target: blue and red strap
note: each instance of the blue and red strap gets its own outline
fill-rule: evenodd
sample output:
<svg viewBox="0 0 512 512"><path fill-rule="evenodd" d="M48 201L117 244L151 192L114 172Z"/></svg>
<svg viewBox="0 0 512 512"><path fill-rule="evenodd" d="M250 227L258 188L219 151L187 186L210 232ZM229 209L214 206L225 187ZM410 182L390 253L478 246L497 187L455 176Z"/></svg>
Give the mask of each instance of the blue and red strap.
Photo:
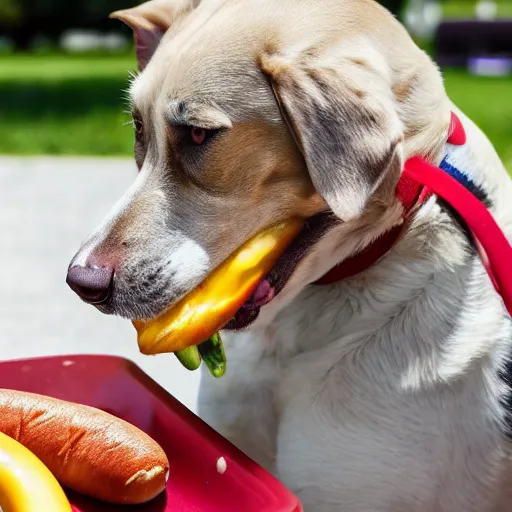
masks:
<svg viewBox="0 0 512 512"><path fill-rule="evenodd" d="M512 316L512 248L491 214L484 204L469 190L451 174L419 157L413 157L406 162L396 190L396 195L404 207L404 223L391 229L359 253L349 258L333 268L315 284L330 284L340 281L363 271L373 264L389 251L399 238L413 214L433 193L442 198L455 209L464 221L471 233L483 264L487 271L497 291L501 296L508 311ZM466 143L466 134L459 118L452 112L449 133L447 143L454 145L462 145Z"/></svg>

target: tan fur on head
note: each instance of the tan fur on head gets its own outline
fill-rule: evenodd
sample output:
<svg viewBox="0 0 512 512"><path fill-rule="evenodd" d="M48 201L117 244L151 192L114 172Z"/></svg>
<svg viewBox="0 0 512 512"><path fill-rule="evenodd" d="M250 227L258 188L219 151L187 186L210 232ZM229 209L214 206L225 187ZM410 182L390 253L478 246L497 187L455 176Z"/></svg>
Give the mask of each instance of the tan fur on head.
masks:
<svg viewBox="0 0 512 512"><path fill-rule="evenodd" d="M118 19L128 25L133 29L139 27L150 30L156 27L164 33L176 19L176 17L185 13L194 8L200 1L188 0L151 0L132 8L120 10L111 13L109 17L113 19Z"/></svg>
<svg viewBox="0 0 512 512"><path fill-rule="evenodd" d="M118 290L122 290L122 276L149 265L152 273L162 268L162 288L158 300L150 301L145 315L158 313L163 303L169 305L255 233L289 216L309 217L329 209L355 233L364 229L370 240L373 220L378 217L394 223L399 209L393 192L404 161L412 152L437 157L449 122L449 109L437 70L414 45L405 31L380 6L368 0L320 0L313 2L293 0L152 0L137 7L112 14L133 27L141 72L130 87L134 117L143 134L136 139L136 155L141 172L135 187L87 247L123 254L123 266L118 273ZM192 126L216 131L203 147L193 147L187 137ZM174 245L193 244L198 259L189 258L177 271ZM166 265L147 263L147 252L165 260ZM145 282L146 295L157 296Z"/></svg>
<svg viewBox="0 0 512 512"><path fill-rule="evenodd" d="M149 0L149 1L129 9L119 10L110 14L110 19L118 19L127 25L133 30L136 47L136 51L139 70L143 70L149 61L160 41L163 35L172 24L181 16L185 14L195 7L199 0Z"/></svg>
<svg viewBox="0 0 512 512"><path fill-rule="evenodd" d="M353 62L343 44L335 42L331 46L322 44L286 58L282 53L272 54L264 53L259 60L262 69L269 77L285 118L300 145L312 179L315 186L337 216L346 221L361 216L371 195L376 191L392 166L399 172L403 163L401 147L402 126L395 110L391 89L383 89L381 83L386 78L381 76L379 67Z"/></svg>

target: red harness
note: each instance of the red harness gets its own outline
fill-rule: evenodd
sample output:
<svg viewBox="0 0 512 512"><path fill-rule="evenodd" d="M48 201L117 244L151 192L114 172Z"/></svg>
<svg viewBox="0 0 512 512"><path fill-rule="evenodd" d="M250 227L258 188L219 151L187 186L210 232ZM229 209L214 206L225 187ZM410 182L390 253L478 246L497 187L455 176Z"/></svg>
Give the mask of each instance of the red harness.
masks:
<svg viewBox="0 0 512 512"><path fill-rule="evenodd" d="M497 291L502 297L508 311L512 316L512 248L490 213L481 201L453 177L441 169L430 164L420 157L413 157L406 162L396 190L396 197L403 204L404 210L403 222L383 235L362 251L337 265L318 281L314 284L322 285L335 283L364 271L387 253L397 241L406 228L413 215L426 200L434 194L438 195L450 204L464 220L472 235L482 261ZM448 143L454 145L463 145L466 141L466 135L462 124L456 115L452 114Z"/></svg>

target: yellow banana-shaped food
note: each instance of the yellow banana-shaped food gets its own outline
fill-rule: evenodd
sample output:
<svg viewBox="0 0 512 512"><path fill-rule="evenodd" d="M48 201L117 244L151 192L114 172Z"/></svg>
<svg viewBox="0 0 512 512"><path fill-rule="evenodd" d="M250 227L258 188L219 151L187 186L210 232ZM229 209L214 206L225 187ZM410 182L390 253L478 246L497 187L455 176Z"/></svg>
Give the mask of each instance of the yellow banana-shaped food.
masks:
<svg viewBox="0 0 512 512"><path fill-rule="evenodd" d="M56 512L71 512L71 506L59 483L45 465L29 450L15 440L0 432L0 507L3 512L41 512L42 510Z"/></svg>
<svg viewBox="0 0 512 512"><path fill-rule="evenodd" d="M138 332L138 342L141 353L154 354L179 351L201 343L208 339L231 320L240 307L248 300L258 285L302 228L304 221L297 219L291 219L260 232L236 251L206 278L204 282L175 305L154 320L132 322Z"/></svg>

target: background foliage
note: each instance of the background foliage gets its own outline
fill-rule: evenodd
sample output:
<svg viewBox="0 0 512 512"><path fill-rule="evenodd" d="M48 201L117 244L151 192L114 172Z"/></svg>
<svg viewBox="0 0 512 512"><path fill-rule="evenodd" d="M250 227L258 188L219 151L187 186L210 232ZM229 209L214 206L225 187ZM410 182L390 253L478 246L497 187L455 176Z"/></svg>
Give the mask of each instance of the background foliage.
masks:
<svg viewBox="0 0 512 512"><path fill-rule="evenodd" d="M109 12L138 4L138 0L0 0L0 32L10 37L18 50L27 49L34 34L38 34L56 42L64 31L72 28L79 29L93 28L99 30L111 30L113 26L107 16ZM383 3L397 14L404 4L403 0L384 0Z"/></svg>
<svg viewBox="0 0 512 512"><path fill-rule="evenodd" d="M129 46L123 50L76 54L68 54L58 47L58 41L63 32L70 29L89 29L100 33L123 32L131 41L131 34L120 22L108 19L108 12L137 4L138 0L0 0L0 40L6 36L14 39L17 51L0 50L0 153L21 154L128 155L132 152L132 131L126 109L125 91L129 80L128 70L135 70L134 50ZM474 77L463 69L443 69L447 91L452 99L487 133L508 167L512 169L512 76L496 77ZM475 0L448 0L442 3L444 13L450 17L467 17L474 14ZM398 16L404 7L403 0L383 0L384 4ZM34 36L46 36L50 42L43 49L30 46ZM512 17L512 0L498 0L498 8L506 14L509 7Z"/></svg>
<svg viewBox="0 0 512 512"><path fill-rule="evenodd" d="M0 32L12 40L17 50L25 50L29 48L30 42L34 35L42 36L53 42L57 41L64 31L71 29L93 29L101 31L111 30L114 26L108 18L108 14L115 10L132 6L140 2L132 0L0 0ZM123 30L128 34L128 30L116 26L116 30Z"/></svg>

